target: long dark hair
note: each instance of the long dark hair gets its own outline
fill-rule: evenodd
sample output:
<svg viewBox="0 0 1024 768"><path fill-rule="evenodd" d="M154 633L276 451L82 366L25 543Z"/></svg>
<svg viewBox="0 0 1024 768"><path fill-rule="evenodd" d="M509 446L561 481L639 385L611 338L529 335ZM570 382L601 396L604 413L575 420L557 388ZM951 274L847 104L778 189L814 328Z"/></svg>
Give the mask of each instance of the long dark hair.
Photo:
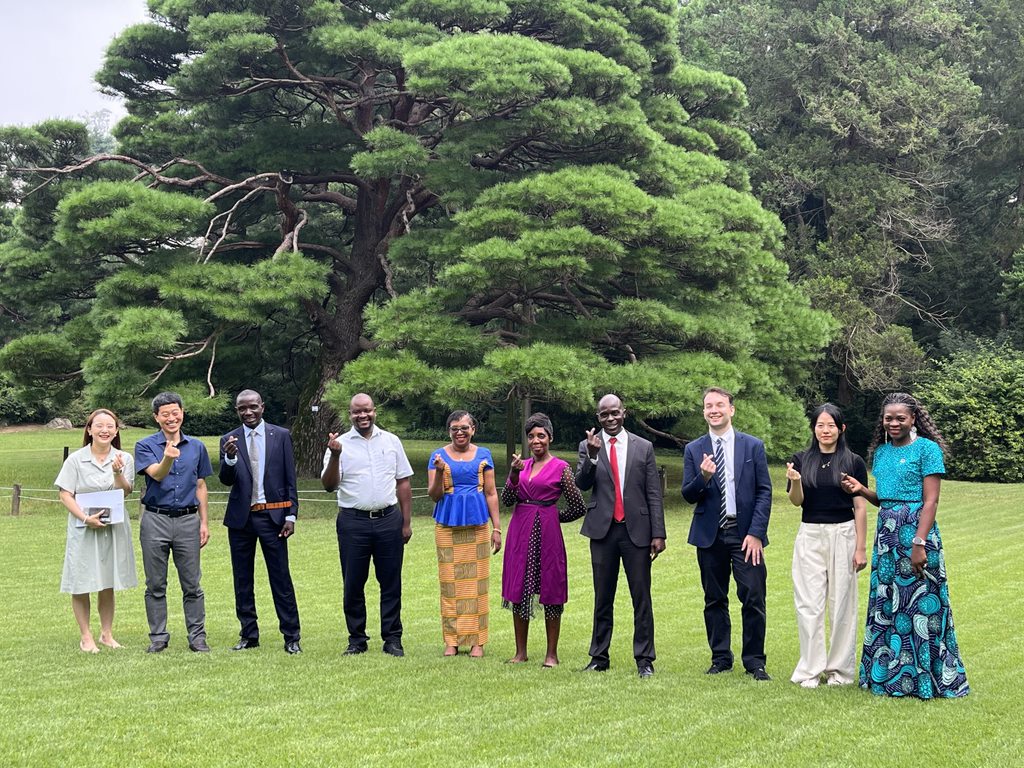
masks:
<svg viewBox="0 0 1024 768"><path fill-rule="evenodd" d="M945 454L948 449L946 443L937 426L923 405L910 394L902 392L888 394L883 400L869 452L873 454L875 448L886 440L884 425L884 413L887 406L894 405L902 405L908 408L914 418L914 425L919 436L925 437L935 442Z"/></svg>
<svg viewBox="0 0 1024 768"><path fill-rule="evenodd" d="M839 431L835 454L829 454L830 484L839 487L842 473L852 473L855 461L855 455L847 445L845 430L846 424L841 410L832 403L825 403L815 408L810 417L811 439L808 448L800 453L801 467L801 481L804 486L817 487L818 469L824 460L815 431L816 421L824 414L830 415Z"/></svg>

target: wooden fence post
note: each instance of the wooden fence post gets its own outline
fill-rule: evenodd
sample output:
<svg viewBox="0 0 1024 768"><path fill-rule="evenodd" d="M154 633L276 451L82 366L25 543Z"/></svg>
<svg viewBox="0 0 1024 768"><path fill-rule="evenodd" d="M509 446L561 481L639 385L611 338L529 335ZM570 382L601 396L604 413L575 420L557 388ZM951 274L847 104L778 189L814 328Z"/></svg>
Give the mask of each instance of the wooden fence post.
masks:
<svg viewBox="0 0 1024 768"><path fill-rule="evenodd" d="M667 493L667 472L665 466L659 464L658 469L658 473L661 483L661 487L663 494Z"/></svg>
<svg viewBox="0 0 1024 768"><path fill-rule="evenodd" d="M17 516L20 514L21 486L17 483L13 484L12 495L11 516Z"/></svg>

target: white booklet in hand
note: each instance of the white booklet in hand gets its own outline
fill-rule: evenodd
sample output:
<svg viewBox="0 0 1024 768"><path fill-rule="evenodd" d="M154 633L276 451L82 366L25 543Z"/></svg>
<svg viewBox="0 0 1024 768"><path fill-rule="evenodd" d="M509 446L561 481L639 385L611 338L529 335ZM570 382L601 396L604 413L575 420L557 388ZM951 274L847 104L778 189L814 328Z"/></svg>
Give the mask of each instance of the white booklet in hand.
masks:
<svg viewBox="0 0 1024 768"><path fill-rule="evenodd" d="M82 511L88 516L92 516L102 511L100 520L107 524L123 523L124 519L124 494L122 490L115 489L110 491L83 493L76 494L75 499ZM76 518L76 527L85 527L87 523Z"/></svg>

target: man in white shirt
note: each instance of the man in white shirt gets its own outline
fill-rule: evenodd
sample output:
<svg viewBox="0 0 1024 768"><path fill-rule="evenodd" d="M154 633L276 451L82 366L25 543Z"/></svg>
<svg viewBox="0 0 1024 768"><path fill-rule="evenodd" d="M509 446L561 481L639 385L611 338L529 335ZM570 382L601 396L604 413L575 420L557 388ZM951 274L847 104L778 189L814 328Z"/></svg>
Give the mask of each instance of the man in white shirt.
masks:
<svg viewBox="0 0 1024 768"><path fill-rule="evenodd" d="M351 399L349 413L352 428L345 434L330 433L321 478L324 490L337 492L339 510L336 524L344 591L344 610L349 637L345 655L359 654L367 651L365 588L371 559L380 589L382 650L393 656L403 657L401 611L401 576L405 544L411 539L412 470L399 438L375 425L376 411L372 399L362 392Z"/></svg>

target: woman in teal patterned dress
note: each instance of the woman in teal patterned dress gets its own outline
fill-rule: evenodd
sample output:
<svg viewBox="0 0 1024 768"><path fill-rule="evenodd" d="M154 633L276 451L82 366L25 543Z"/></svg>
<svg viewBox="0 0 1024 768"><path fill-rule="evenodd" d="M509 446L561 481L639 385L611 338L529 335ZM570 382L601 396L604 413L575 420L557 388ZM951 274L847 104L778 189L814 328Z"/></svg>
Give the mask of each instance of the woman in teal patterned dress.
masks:
<svg viewBox="0 0 1024 768"><path fill-rule="evenodd" d="M853 477L845 476L841 484L848 493L860 494L879 508L871 571L869 604L859 676L860 685L878 695L913 696L923 699L967 696L969 688L954 629L941 540L935 520L944 465L943 456L944 440L925 408L907 393L895 393L884 398L881 416L874 434L872 472L876 479L876 491L870 490Z"/></svg>

